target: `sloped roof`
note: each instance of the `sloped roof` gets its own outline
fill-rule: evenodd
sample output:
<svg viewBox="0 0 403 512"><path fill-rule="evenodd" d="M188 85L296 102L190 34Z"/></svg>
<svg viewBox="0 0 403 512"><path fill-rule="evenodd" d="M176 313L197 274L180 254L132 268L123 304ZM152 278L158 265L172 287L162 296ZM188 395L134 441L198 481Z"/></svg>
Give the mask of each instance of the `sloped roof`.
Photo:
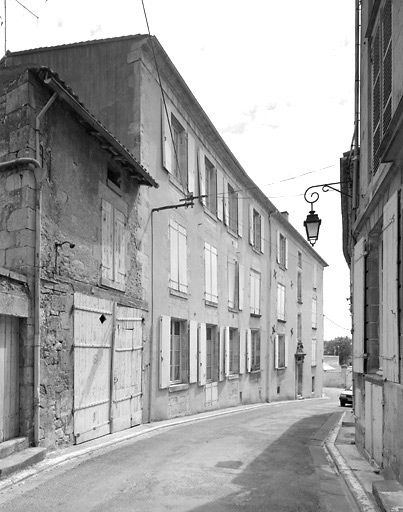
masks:
<svg viewBox="0 0 403 512"><path fill-rule="evenodd" d="M45 66L37 67L19 67L0 68L0 90L3 90L12 81L16 80L27 70L54 92L58 93L58 98L66 103L78 116L81 124L99 141L103 148L111 154L113 158L135 175L140 184L156 187L160 186L148 172L135 158L125 146L98 120L88 110L78 97L72 90L60 77L56 72Z"/></svg>

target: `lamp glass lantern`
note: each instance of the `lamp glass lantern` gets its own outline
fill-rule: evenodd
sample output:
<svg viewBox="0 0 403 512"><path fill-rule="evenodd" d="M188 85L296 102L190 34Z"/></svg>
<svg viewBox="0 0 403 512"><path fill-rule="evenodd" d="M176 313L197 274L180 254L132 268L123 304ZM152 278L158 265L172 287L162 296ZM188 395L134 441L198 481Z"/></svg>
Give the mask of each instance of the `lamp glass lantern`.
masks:
<svg viewBox="0 0 403 512"><path fill-rule="evenodd" d="M307 216L306 220L304 222L304 226L306 230L307 239L313 247L318 239L319 232L320 226L322 221L315 212L316 211L311 210Z"/></svg>

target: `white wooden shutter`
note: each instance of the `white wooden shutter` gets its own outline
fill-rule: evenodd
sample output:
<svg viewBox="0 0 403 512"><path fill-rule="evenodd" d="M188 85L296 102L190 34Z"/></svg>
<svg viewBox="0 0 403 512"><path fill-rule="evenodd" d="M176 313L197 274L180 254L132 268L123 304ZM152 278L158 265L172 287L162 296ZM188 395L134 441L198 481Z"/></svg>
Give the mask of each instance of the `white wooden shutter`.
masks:
<svg viewBox="0 0 403 512"><path fill-rule="evenodd" d="M241 237L243 236L243 199L238 192L237 197L238 217L238 224L237 228L238 236Z"/></svg>
<svg viewBox="0 0 403 512"><path fill-rule="evenodd" d="M281 255L280 240L280 233L281 232L277 231L277 263L280 263L281 259Z"/></svg>
<svg viewBox="0 0 403 512"><path fill-rule="evenodd" d="M235 262L232 260L227 260L228 274L228 298L229 296L228 303L229 307L234 308L235 306L235 281L236 273Z"/></svg>
<svg viewBox="0 0 403 512"><path fill-rule="evenodd" d="M244 265L240 264L238 264L238 308L241 312L242 311L244 306L244 274L245 270L244 269Z"/></svg>
<svg viewBox="0 0 403 512"><path fill-rule="evenodd" d="M224 327L220 327L219 330L219 381L223 381L224 380L225 372L225 333L224 335L225 330Z"/></svg>
<svg viewBox="0 0 403 512"><path fill-rule="evenodd" d="M187 250L186 229L181 226L178 226L179 245L178 250L179 248L179 291L184 292L182 293L187 293L187 288L188 284L187 277Z"/></svg>
<svg viewBox="0 0 403 512"><path fill-rule="evenodd" d="M317 287L317 275L318 269L316 264L314 264L313 269L313 287L316 291Z"/></svg>
<svg viewBox="0 0 403 512"><path fill-rule="evenodd" d="M170 173L172 173L172 141L171 134L169 126L169 123L165 109L164 103L161 99L162 117L162 156L163 160L162 164L165 169ZM168 110L168 116L170 116L169 108Z"/></svg>
<svg viewBox="0 0 403 512"><path fill-rule="evenodd" d="M205 242L204 252L205 272L205 294L206 299L210 301L212 300L211 277L211 257L210 246L209 244Z"/></svg>
<svg viewBox="0 0 403 512"><path fill-rule="evenodd" d="M170 337L171 321L171 317L162 315L160 318L160 350L159 373L159 388L164 389L168 387L170 382L170 343L171 345Z"/></svg>
<svg viewBox="0 0 403 512"><path fill-rule="evenodd" d="M262 255L264 253L265 233L265 229L264 231L265 225L264 218L265 217L261 216L261 251Z"/></svg>
<svg viewBox="0 0 403 512"><path fill-rule="evenodd" d="M197 172L196 157L197 157L195 141L194 137L188 133L188 192L195 194L196 190L195 183L195 177Z"/></svg>
<svg viewBox="0 0 403 512"><path fill-rule="evenodd" d="M224 191L223 196L224 218L224 223L227 227L229 224L229 205L228 188L228 184L224 177L223 184Z"/></svg>
<svg viewBox="0 0 403 512"><path fill-rule="evenodd" d="M279 367L279 338L277 334L275 336L274 356L275 369L278 369Z"/></svg>
<svg viewBox="0 0 403 512"><path fill-rule="evenodd" d="M223 210L224 198L223 179L223 175L220 169L217 168L217 215L218 219L222 221L223 219Z"/></svg>
<svg viewBox="0 0 403 512"><path fill-rule="evenodd" d="M229 328L227 325L224 329L224 340L225 360L225 376L228 376L230 373L230 345Z"/></svg>
<svg viewBox="0 0 403 512"><path fill-rule="evenodd" d="M218 302L218 282L217 284L218 276L218 258L217 249L213 247L211 247L211 287L212 301L214 302Z"/></svg>
<svg viewBox="0 0 403 512"><path fill-rule="evenodd" d="M198 352L197 339L198 331L197 333L198 325L196 320L190 320L189 325L189 382L193 383L197 382L198 368Z"/></svg>
<svg viewBox="0 0 403 512"><path fill-rule="evenodd" d="M288 343L289 345L289 340L287 336L284 336L285 352L285 367L288 367L288 360L289 348Z"/></svg>
<svg viewBox="0 0 403 512"><path fill-rule="evenodd" d="M245 373L246 359L246 333L244 329L241 329L239 333L240 337L240 341L239 362L239 373L241 374Z"/></svg>
<svg viewBox="0 0 403 512"><path fill-rule="evenodd" d="M199 191L199 195L205 195L206 193L206 187L205 164L205 156L204 151L200 148L198 148L198 171ZM206 203L206 199L207 198L203 197L199 199L204 206Z"/></svg>
<svg viewBox="0 0 403 512"><path fill-rule="evenodd" d="M247 364L247 372L251 372L252 354L252 347L251 330L247 328L246 333L246 347L247 361L246 366Z"/></svg>
<svg viewBox="0 0 403 512"><path fill-rule="evenodd" d="M198 350L199 354L198 369L198 385L201 386L206 384L206 324L203 323L199 324Z"/></svg>
<svg viewBox="0 0 403 512"><path fill-rule="evenodd" d="M170 248L170 285L175 289L179 290L179 239L178 226L176 222L171 220L169 226Z"/></svg>
<svg viewBox="0 0 403 512"><path fill-rule="evenodd" d="M382 364L384 377L389 381L398 382L399 378L399 358L398 325L398 269L397 265L398 247L398 201L397 192L395 192L384 207L383 212L383 284L382 297L383 301L382 312L383 319L382 328Z"/></svg>
<svg viewBox="0 0 403 512"><path fill-rule="evenodd" d="M365 298L365 238L359 239L354 248L353 261L353 371L357 373L363 373L364 339L364 320Z"/></svg>
<svg viewBox="0 0 403 512"><path fill-rule="evenodd" d="M101 207L102 209L102 278L111 281L113 280L113 251L114 247L113 242L113 208L111 204L102 199Z"/></svg>
<svg viewBox="0 0 403 512"><path fill-rule="evenodd" d="M254 209L252 205L250 203L249 208L249 242L253 247L254 243L254 230L253 213Z"/></svg>
<svg viewBox="0 0 403 512"><path fill-rule="evenodd" d="M285 268L288 269L288 238L285 238Z"/></svg>
<svg viewBox="0 0 403 512"><path fill-rule="evenodd" d="M126 263L127 249L126 226L126 220L124 214L118 210L114 208L114 223L115 227L114 236L114 278L115 282L124 288L126 281Z"/></svg>

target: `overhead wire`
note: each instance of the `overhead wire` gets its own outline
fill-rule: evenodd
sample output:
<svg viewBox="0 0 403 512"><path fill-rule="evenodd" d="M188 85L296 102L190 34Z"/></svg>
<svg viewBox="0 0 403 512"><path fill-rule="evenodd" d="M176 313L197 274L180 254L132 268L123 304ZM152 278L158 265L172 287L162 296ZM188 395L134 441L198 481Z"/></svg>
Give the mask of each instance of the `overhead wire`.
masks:
<svg viewBox="0 0 403 512"><path fill-rule="evenodd" d="M323 313L323 317L330 322L340 328L351 332L351 327L349 328L344 327L331 320L331 319L324 314Z"/></svg>

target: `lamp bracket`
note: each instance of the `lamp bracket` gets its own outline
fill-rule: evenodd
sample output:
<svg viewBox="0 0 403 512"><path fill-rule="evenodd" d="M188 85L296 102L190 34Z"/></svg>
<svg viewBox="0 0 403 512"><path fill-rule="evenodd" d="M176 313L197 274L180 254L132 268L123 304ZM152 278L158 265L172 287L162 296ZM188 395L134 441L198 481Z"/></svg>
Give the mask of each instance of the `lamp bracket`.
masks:
<svg viewBox="0 0 403 512"><path fill-rule="evenodd" d="M335 188L334 185L346 184L350 182L332 182L334 183L320 184L312 186L305 190L304 197L305 201L311 204L311 210L313 210L313 204L318 201L319 197L319 193L316 191L310 192L310 199L307 198L308 193L311 189L318 188L322 188L322 192L327 192L330 190L335 191L343 195L345 195L351 198L351 195L341 191L341 189Z"/></svg>

